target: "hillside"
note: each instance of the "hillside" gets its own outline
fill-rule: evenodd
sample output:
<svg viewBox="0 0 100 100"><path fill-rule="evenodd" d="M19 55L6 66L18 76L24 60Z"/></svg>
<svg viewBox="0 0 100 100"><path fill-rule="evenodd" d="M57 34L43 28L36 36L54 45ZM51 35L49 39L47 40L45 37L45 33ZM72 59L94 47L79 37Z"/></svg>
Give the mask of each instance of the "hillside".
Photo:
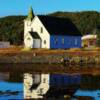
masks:
<svg viewBox="0 0 100 100"><path fill-rule="evenodd" d="M80 31L82 34L93 33L97 27L98 26L100 25L100 13L95 11L85 11L83 12L58 12L50 14L52 16L70 18Z"/></svg>
<svg viewBox="0 0 100 100"><path fill-rule="evenodd" d="M10 41L12 45L13 44L18 45L18 44L22 44L23 39L24 25L23 21L25 18L25 16L7 16L9 17L0 18L0 41Z"/></svg>
<svg viewBox="0 0 100 100"><path fill-rule="evenodd" d="M80 31L82 34L93 33L94 33L96 28L100 25L100 14L99 12L91 11L86 11L82 12L56 12L48 15L52 16L70 18ZM0 18L0 41L3 40L12 42L10 43L12 44L16 44L14 45L21 44L23 43L23 37L24 27L23 20L27 17L25 16L7 16L9 17Z"/></svg>

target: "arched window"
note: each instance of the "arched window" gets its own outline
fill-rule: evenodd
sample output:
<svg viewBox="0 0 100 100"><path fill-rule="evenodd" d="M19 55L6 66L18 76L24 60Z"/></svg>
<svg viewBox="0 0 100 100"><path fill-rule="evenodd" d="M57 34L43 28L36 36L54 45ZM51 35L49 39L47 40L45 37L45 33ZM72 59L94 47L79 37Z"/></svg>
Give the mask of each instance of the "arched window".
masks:
<svg viewBox="0 0 100 100"><path fill-rule="evenodd" d="M28 36L27 40L31 40L30 36L29 38Z"/></svg>
<svg viewBox="0 0 100 100"><path fill-rule="evenodd" d="M44 44L46 44L46 40L44 40Z"/></svg>
<svg viewBox="0 0 100 100"><path fill-rule="evenodd" d="M41 33L43 33L43 27L41 27Z"/></svg>

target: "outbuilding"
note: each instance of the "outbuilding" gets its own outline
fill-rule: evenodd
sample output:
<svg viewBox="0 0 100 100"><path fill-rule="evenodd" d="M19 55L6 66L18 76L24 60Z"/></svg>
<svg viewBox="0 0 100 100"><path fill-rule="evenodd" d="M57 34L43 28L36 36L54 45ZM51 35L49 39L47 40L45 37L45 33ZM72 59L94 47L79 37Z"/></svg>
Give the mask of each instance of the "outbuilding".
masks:
<svg viewBox="0 0 100 100"><path fill-rule="evenodd" d="M9 48L10 46L10 42L6 41L2 42L4 41L0 41L0 48Z"/></svg>
<svg viewBox="0 0 100 100"><path fill-rule="evenodd" d="M87 34L89 35L84 35L82 38L82 46L85 47L95 47L96 45L97 35L95 34Z"/></svg>

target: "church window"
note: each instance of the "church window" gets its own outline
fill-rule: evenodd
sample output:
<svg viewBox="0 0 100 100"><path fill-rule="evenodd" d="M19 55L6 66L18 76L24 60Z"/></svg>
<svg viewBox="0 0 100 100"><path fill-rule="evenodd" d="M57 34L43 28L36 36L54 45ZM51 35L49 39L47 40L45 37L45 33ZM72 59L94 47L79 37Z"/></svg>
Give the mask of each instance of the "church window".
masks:
<svg viewBox="0 0 100 100"><path fill-rule="evenodd" d="M46 40L44 40L44 44L46 44Z"/></svg>
<svg viewBox="0 0 100 100"><path fill-rule="evenodd" d="M41 26L41 33L43 33L43 28Z"/></svg>
<svg viewBox="0 0 100 100"><path fill-rule="evenodd" d="M29 38L28 36L27 40L31 40L30 36Z"/></svg>

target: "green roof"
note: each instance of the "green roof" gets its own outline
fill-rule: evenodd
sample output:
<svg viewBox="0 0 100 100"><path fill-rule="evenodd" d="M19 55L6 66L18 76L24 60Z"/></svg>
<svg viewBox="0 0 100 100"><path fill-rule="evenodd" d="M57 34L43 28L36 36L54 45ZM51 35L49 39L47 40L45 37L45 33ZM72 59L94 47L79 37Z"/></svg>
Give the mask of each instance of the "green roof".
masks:
<svg viewBox="0 0 100 100"><path fill-rule="evenodd" d="M34 15L32 7L31 6L27 17L28 20L32 20L34 17Z"/></svg>

